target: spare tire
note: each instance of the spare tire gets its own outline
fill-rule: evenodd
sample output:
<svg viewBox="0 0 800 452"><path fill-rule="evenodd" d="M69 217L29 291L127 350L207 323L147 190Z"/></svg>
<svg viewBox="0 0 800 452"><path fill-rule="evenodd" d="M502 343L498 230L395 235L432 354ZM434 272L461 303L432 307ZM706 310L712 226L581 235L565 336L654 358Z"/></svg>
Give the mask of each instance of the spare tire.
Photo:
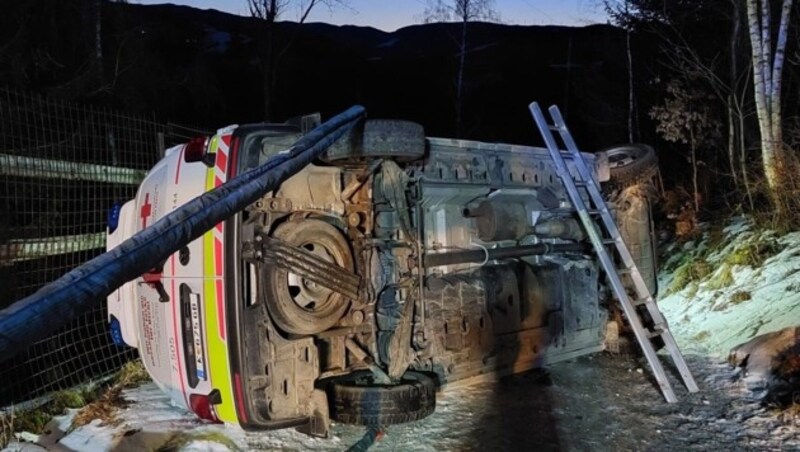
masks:
<svg viewBox="0 0 800 452"><path fill-rule="evenodd" d="M330 162L346 160L368 160L374 158L391 158L401 161L412 161L424 157L425 151L425 139L423 126L413 122L400 120L375 119L366 121L363 126L363 133L359 140L357 136L350 136L331 147L325 155L325 160ZM359 133L355 128L353 134Z"/></svg>
<svg viewBox="0 0 800 452"><path fill-rule="evenodd" d="M300 335L313 335L333 327L345 313L351 303L345 296L306 280L286 270L273 265L264 265L262 269L263 283L260 290L270 317L279 328L288 333ZM304 219L290 221L280 224L275 230L272 236L294 246L304 248L320 257L349 271L353 271L354 263L348 239L335 227L319 219Z"/></svg>
<svg viewBox="0 0 800 452"><path fill-rule="evenodd" d="M655 151L651 146L644 144L627 144L610 148L603 151L608 156L610 178L609 183L616 187L623 187L631 185L641 181L645 181L650 179L657 174L658 166L658 160Z"/></svg>
<svg viewBox="0 0 800 452"><path fill-rule="evenodd" d="M435 411L435 382L431 377L419 372L409 371L405 373L398 384L388 385L379 385L374 383L371 371L357 371L346 376L337 378L328 385L332 419L343 423L379 427L415 421L426 417Z"/></svg>

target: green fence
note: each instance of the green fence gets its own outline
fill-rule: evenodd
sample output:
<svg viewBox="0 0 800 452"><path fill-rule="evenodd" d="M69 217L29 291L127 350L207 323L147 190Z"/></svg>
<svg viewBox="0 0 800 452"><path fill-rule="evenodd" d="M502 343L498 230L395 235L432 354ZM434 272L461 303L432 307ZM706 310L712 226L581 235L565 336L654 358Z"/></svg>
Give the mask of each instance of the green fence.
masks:
<svg viewBox="0 0 800 452"><path fill-rule="evenodd" d="M0 88L0 288L0 309L26 296L80 264L104 252L107 213L114 203L133 199L139 182L160 157L164 147L182 142L204 132L181 126L157 123L154 118L52 99L7 88ZM0 408L44 397L53 392L114 373L123 363L136 357L135 350L114 345L108 332L106 305L99 299L96 307L47 339L35 343L25 352L0 364Z"/></svg>

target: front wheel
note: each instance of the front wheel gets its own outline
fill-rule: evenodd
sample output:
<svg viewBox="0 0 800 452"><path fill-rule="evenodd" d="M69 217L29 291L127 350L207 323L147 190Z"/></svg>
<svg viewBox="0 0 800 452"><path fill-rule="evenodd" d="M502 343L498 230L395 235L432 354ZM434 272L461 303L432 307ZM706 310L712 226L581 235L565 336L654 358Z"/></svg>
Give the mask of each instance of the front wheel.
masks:
<svg viewBox="0 0 800 452"><path fill-rule="evenodd" d="M432 378L422 373L413 371L406 372L399 383L391 385L380 385L375 383L371 371L357 371L346 376L338 378L329 384L329 395L332 419L343 423L378 427L421 420L435 411L435 383Z"/></svg>

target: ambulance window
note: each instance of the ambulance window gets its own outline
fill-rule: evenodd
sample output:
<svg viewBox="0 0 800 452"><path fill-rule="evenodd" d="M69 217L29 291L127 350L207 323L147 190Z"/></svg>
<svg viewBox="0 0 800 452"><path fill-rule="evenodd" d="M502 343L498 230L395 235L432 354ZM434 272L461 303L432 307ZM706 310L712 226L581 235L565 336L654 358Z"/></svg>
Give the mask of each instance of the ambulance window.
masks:
<svg viewBox="0 0 800 452"><path fill-rule="evenodd" d="M242 139L241 158L240 162L242 171L250 169L263 163L270 157L292 146L301 136L299 133L282 130L262 130L252 132L248 134Z"/></svg>

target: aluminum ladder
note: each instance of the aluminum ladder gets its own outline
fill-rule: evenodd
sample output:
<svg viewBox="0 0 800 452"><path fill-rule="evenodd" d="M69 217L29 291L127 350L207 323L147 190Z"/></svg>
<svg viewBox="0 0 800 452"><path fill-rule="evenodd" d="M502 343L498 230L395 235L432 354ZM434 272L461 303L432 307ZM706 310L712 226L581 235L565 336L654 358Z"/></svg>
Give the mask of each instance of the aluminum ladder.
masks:
<svg viewBox="0 0 800 452"><path fill-rule="evenodd" d="M559 176L600 260L605 272L640 345L667 402L678 402L650 338L661 337L689 392L698 392L698 387L668 326L622 238L591 170L587 166L568 129L557 106L550 106L549 112L554 124L548 123L538 103L534 102L528 106L543 137ZM651 328L645 328L637 310L638 305L645 305L654 323ZM622 282L620 274L628 274L633 282L636 294L632 301ZM622 267L618 269L605 245L612 245L619 257ZM558 132L567 150L560 150L552 131ZM593 209L588 208L578 188L585 189ZM572 159L577 175L572 176L564 159ZM597 215L602 221L595 223L592 215Z"/></svg>

